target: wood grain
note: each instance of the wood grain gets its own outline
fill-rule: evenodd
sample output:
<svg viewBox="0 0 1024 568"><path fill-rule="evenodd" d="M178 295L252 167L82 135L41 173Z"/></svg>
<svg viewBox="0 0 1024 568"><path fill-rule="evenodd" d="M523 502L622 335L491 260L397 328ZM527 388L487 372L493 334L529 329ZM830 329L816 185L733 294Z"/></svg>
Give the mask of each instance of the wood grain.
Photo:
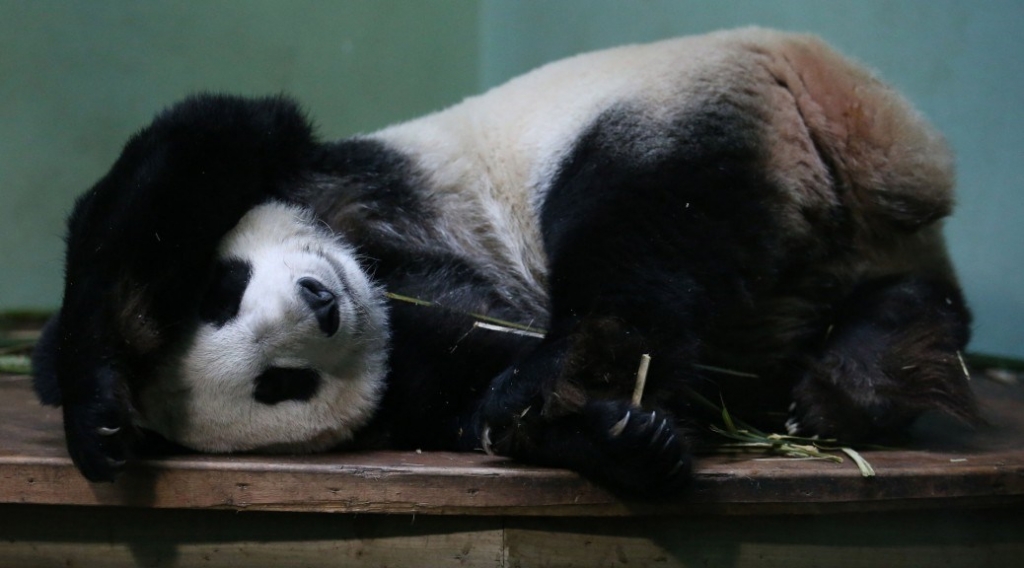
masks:
<svg viewBox="0 0 1024 568"><path fill-rule="evenodd" d="M508 520L505 527L505 567L547 568L647 566L670 567L787 568L880 566L890 568L942 566L946 567L1019 566L1024 543L1020 537L1024 521L1019 512L995 511L953 511L938 513L908 512L820 516L715 516L647 517L629 519L529 518Z"/></svg>
<svg viewBox="0 0 1024 568"><path fill-rule="evenodd" d="M59 410L39 406L31 392L28 378L0 376L0 503L287 511L414 513L420 514L617 516L643 514L792 514L1014 505L1024 504L1024 395L1022 387L975 380L993 426L973 433L941 420L927 421L917 429L909 450L864 452L878 476L864 479L849 459L842 463L718 455L701 457L689 492L678 501L663 503L628 503L571 472L527 466L481 454L391 452L322 454L309 456L195 455L153 459L132 464L115 484L89 484L77 473L66 454Z"/></svg>
<svg viewBox="0 0 1024 568"><path fill-rule="evenodd" d="M277 568L319 566L453 566L502 566L503 533L500 518L424 517L371 515L240 514L224 511L159 510L97 507L86 508L17 506L0 506L0 566L42 566L115 568L140 566L269 567Z"/></svg>
<svg viewBox="0 0 1024 568"><path fill-rule="evenodd" d="M89 507L0 505L0 565L99 568L192 566L227 567L357 566L420 567L426 566L586 568L637 566L726 568L765 567L793 568L882 566L887 567L1017 567L1024 552L1024 516L1013 510L979 511L897 512L819 516L658 516L597 518L589 517L469 517L406 515L345 515Z"/></svg>

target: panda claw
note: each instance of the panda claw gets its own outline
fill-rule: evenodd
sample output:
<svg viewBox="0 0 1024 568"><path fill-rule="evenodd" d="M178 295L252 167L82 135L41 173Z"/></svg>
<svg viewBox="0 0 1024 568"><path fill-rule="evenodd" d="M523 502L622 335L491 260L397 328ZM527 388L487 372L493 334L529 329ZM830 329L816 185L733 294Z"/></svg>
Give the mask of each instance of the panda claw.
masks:
<svg viewBox="0 0 1024 568"><path fill-rule="evenodd" d="M662 435L666 428L668 424L668 418L663 418L657 429L651 437L649 443L649 447L654 447L658 440ZM669 438L671 439L671 435Z"/></svg>
<svg viewBox="0 0 1024 568"><path fill-rule="evenodd" d="M119 427L105 427L101 426L96 429L97 434L101 436L112 436L120 432L121 428Z"/></svg>
<svg viewBox="0 0 1024 568"><path fill-rule="evenodd" d="M483 451L488 455L491 456L495 455L491 446L490 431L490 426L485 424L481 434L481 442Z"/></svg>
<svg viewBox="0 0 1024 568"><path fill-rule="evenodd" d="M613 438L617 438L622 434L626 427L631 416L631 411L627 411L625 416L617 422L609 429L608 434Z"/></svg>
<svg viewBox="0 0 1024 568"><path fill-rule="evenodd" d="M786 429L788 435L793 436L797 434L800 430L800 425L798 421L794 418L789 418L785 424Z"/></svg>
<svg viewBox="0 0 1024 568"><path fill-rule="evenodd" d="M665 441L662 445L659 451L663 453L668 450L675 441L675 434L670 431Z"/></svg>
<svg viewBox="0 0 1024 568"><path fill-rule="evenodd" d="M674 477L677 473L686 466L685 460L680 459L672 469L668 473L666 477L670 479Z"/></svg>
<svg viewBox="0 0 1024 568"><path fill-rule="evenodd" d="M105 461L106 461L107 465L115 469L120 469L126 464L126 460L120 459L116 459L107 457Z"/></svg>

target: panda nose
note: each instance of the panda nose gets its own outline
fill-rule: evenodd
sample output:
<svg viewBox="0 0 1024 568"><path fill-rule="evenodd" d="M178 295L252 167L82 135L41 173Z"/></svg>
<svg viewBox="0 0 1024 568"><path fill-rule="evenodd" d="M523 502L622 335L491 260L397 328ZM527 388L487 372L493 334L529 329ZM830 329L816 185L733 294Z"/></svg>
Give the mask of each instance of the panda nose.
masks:
<svg viewBox="0 0 1024 568"><path fill-rule="evenodd" d="M340 319L336 296L315 278L305 277L298 280L299 292L303 300L315 315L319 327L328 338L336 333L340 324Z"/></svg>

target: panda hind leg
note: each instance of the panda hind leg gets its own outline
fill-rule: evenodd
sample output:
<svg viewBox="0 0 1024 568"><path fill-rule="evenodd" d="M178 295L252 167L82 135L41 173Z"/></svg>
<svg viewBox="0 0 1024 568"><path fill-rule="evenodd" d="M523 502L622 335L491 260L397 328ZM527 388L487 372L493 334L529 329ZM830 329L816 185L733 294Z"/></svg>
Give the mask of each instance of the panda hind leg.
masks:
<svg viewBox="0 0 1024 568"><path fill-rule="evenodd" d="M838 308L823 349L810 358L803 375L795 385L787 429L790 434L835 439L848 444L899 437L915 419L926 411L939 410L970 424L979 424L981 420L961 356L969 337L970 316L959 289L951 281L915 276L885 278L864 284Z"/></svg>

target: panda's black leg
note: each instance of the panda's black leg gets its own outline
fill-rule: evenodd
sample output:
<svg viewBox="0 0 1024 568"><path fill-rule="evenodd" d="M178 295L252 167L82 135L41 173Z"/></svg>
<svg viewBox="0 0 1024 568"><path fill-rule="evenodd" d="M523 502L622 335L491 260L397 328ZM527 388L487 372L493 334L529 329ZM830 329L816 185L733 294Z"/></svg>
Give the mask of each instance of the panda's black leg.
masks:
<svg viewBox="0 0 1024 568"><path fill-rule="evenodd" d="M105 367L91 371L91 382L95 387L93 392L79 397L74 404L65 404L63 408L64 427L69 454L84 476L91 481L111 481L124 465L137 432L131 422L128 403L122 398L125 393L119 374L113 368Z"/></svg>
<svg viewBox="0 0 1024 568"><path fill-rule="evenodd" d="M648 410L632 405L628 400L589 400L575 413L532 421L527 414L514 414L515 426L499 423L486 425L481 437L485 450L515 457L535 464L570 468L629 496L655 496L673 492L684 486L691 472L691 458L687 441L672 415L664 411ZM532 407L527 406L523 413L533 412Z"/></svg>
<svg viewBox="0 0 1024 568"><path fill-rule="evenodd" d="M85 373L86 379L71 384L72 392L68 393L67 399L75 402L64 406L64 423L68 450L74 462L89 480L111 480L124 463L127 448L133 433L127 413L128 406L118 399L121 381L116 372L108 367ZM58 313L48 321L33 354L33 386L41 403L59 407L65 397L60 387L53 354L59 346L58 335L61 325L61 318ZM78 392L80 383L88 385L89 392Z"/></svg>
<svg viewBox="0 0 1024 568"><path fill-rule="evenodd" d="M866 283L838 309L821 352L812 357L804 375L795 386L788 428L792 434L838 439L845 444L898 436L919 415L928 410L944 411L970 423L979 422L978 412L962 359L962 352L968 340L970 316L957 286L948 280L919 277L894 277Z"/></svg>
<svg viewBox="0 0 1024 568"><path fill-rule="evenodd" d="M93 481L111 480L124 464L128 452L136 433L131 423L129 405L123 377L101 350L102 346L86 350L70 341L64 334L89 333L90 320L81 318L69 325L65 323L63 315L59 312L47 322L33 353L34 388L42 404L62 406L68 452L85 477Z"/></svg>
<svg viewBox="0 0 1024 568"><path fill-rule="evenodd" d="M751 300L761 287L770 286L783 251L778 239L786 236L771 205L778 192L763 173L755 125L735 106L712 107L684 118L667 130L626 112L612 111L579 140L545 197L540 217L548 261L552 320L544 344L497 379L480 412L494 450L523 460L568 467L625 490L654 493L682 485L689 469L688 443L677 420L688 418L680 386L695 380L693 364L700 349L699 336L717 312ZM637 367L644 353L653 358L640 406L631 403Z"/></svg>
<svg viewBox="0 0 1024 568"><path fill-rule="evenodd" d="M599 362L599 352L580 351L574 343L593 339L578 336L547 341L528 357L496 378L480 412L480 443L486 451L514 457L527 462L573 469L612 488L634 496L662 494L682 487L689 477L691 466L688 443L674 416L657 403L657 396L650 403L634 404L626 390L633 384L618 374L633 375L624 365L612 378L601 373L619 366L609 359ZM593 357L581 365L572 359L579 355ZM604 353L617 352L613 347L604 345Z"/></svg>

